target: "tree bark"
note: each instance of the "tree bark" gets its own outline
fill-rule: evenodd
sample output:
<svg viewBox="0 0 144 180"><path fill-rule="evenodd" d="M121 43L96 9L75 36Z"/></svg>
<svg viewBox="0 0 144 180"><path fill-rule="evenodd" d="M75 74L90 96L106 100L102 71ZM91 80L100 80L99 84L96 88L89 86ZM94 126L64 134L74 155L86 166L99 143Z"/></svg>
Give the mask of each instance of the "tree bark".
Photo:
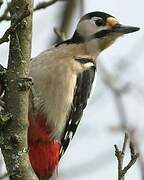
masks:
<svg viewBox="0 0 144 180"><path fill-rule="evenodd" d="M5 112L10 114L10 119L5 126L3 130L3 137L2 150L4 158L10 179L15 180L32 180L37 179L35 175L32 171L31 165L30 165L28 157L27 142L28 112L28 92L29 82L28 73L29 63L31 52L32 25L32 18L33 0L12 0L12 3L10 9L12 19L11 24L15 23L20 14L25 10L26 6L30 12L30 16L24 19L18 26L16 30L11 34L9 51L8 68L6 75L7 80L6 85L7 85L5 95Z"/></svg>

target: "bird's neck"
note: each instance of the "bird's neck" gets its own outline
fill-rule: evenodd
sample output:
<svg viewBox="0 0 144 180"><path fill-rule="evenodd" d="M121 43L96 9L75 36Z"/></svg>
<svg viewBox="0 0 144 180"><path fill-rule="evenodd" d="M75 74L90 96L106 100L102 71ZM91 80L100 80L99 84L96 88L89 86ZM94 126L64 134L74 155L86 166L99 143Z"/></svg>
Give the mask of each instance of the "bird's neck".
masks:
<svg viewBox="0 0 144 180"><path fill-rule="evenodd" d="M84 48L86 53L89 55L90 55L95 59L96 59L98 55L99 55L101 51L98 45L99 44L97 39L94 39L87 42L84 42L83 44L83 48Z"/></svg>
<svg viewBox="0 0 144 180"><path fill-rule="evenodd" d="M87 56L95 60L96 60L96 59L100 52L100 50L98 46L98 42L97 44L96 40L92 40L88 42L76 43L78 42L71 43L67 43L67 42L60 45L60 48L67 50L64 52L68 53L69 56Z"/></svg>

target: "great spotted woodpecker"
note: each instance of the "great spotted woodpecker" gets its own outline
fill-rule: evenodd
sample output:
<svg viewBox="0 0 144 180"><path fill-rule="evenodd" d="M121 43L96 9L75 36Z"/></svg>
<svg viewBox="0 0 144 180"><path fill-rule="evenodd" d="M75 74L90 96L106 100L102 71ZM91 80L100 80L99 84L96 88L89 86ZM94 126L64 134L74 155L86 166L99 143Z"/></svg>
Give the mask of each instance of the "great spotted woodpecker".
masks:
<svg viewBox="0 0 144 180"><path fill-rule="evenodd" d="M29 120L28 137L29 157L32 167L40 180L45 180L50 178L55 170L62 155L63 155L75 133L82 116L91 92L91 90L96 70L96 60L101 51L105 49L115 42L115 40L125 34L134 32L139 30L139 28L130 26L124 26L114 17L103 12L91 12L82 17L79 22L72 38L58 44L54 47L43 52L32 60L30 64L30 71L29 75L33 78L34 84L33 90L31 91L29 99Z"/></svg>

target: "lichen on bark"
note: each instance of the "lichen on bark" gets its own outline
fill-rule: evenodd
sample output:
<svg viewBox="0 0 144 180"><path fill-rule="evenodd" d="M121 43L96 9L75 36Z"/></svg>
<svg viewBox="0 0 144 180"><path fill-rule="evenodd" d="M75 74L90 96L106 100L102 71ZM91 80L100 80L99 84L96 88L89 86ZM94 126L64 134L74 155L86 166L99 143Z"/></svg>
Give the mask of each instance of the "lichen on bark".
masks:
<svg viewBox="0 0 144 180"><path fill-rule="evenodd" d="M26 6L30 12L30 15L21 22L19 24L14 32L10 36L9 56L8 61L8 66L6 74L6 84L4 102L5 100L5 112L11 114L11 119L4 125L3 132L3 139L2 137L3 143L1 144L2 148L2 151L10 179L17 180L33 180L37 179L31 168L28 157L27 142L27 138L28 116L27 118L28 112L28 88L19 89L19 82L23 81L27 81L28 75L29 64L31 52L32 25L32 18L33 0L13 0L10 8L11 18L11 24L14 24L19 16L25 10Z"/></svg>

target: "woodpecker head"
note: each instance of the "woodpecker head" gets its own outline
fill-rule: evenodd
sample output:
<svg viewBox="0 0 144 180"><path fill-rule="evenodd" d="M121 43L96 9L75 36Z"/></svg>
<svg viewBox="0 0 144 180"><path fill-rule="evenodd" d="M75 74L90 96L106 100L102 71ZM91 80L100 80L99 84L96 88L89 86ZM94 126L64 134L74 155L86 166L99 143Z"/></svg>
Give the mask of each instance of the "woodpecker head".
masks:
<svg viewBox="0 0 144 180"><path fill-rule="evenodd" d="M138 27L128 26L123 25L114 17L110 15L103 12L92 12L83 16L79 22L77 26L77 29L74 34L73 39L74 41L83 42L93 42L93 46L94 45L101 51L110 46L117 38L122 36L122 35L134 32L139 30L139 28Z"/></svg>

